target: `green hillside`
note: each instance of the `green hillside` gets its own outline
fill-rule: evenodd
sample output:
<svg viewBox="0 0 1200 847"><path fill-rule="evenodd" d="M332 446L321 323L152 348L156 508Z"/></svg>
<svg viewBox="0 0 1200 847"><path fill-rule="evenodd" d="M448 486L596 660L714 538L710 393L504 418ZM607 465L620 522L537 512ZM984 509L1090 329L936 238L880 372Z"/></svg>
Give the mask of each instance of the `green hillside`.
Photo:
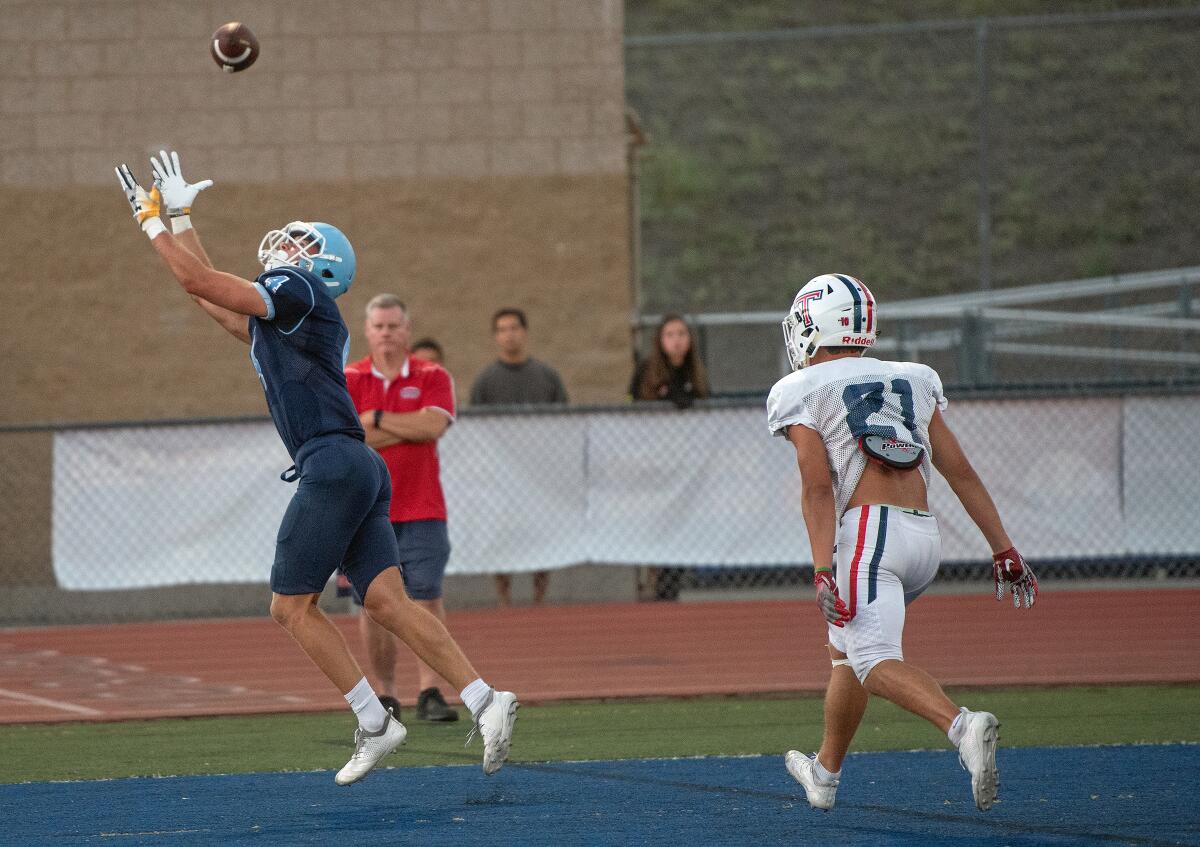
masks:
<svg viewBox="0 0 1200 847"><path fill-rule="evenodd" d="M632 36L942 20L963 23L933 30L653 45L629 44L626 53L628 99L651 139L641 159L644 309L698 311L780 309L803 280L834 268L859 274L885 299L975 289L979 284L979 82L975 17L1180 7L1196 10L1195 4L1072 2L931 2L915 4L725 3L708 0L633 0L627 4L626 32ZM992 283L994 287L1194 264L1198 261L1193 234L1200 226L1200 135L1190 129L1200 125L1200 15L1045 26L992 19L986 43Z"/></svg>

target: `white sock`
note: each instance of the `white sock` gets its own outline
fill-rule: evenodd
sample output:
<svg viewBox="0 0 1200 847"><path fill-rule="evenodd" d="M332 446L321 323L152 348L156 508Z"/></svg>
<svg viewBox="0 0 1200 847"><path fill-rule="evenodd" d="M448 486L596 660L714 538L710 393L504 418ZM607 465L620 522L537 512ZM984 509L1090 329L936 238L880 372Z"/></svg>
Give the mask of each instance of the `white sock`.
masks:
<svg viewBox="0 0 1200 847"><path fill-rule="evenodd" d="M376 732L385 725L388 714L365 676L344 696L358 718L359 725L369 732Z"/></svg>
<svg viewBox="0 0 1200 847"><path fill-rule="evenodd" d="M840 770L837 772L830 772L820 763L819 758L814 757L814 772L818 782L828 785L836 785L840 780Z"/></svg>
<svg viewBox="0 0 1200 847"><path fill-rule="evenodd" d="M493 689L481 678L477 678L459 693L464 704L469 709L476 721L478 721L480 714L491 704Z"/></svg>
<svg viewBox="0 0 1200 847"><path fill-rule="evenodd" d="M947 732L947 735L952 744L957 748L959 746L965 731L965 720L969 712L964 706L960 711L953 721Z"/></svg>

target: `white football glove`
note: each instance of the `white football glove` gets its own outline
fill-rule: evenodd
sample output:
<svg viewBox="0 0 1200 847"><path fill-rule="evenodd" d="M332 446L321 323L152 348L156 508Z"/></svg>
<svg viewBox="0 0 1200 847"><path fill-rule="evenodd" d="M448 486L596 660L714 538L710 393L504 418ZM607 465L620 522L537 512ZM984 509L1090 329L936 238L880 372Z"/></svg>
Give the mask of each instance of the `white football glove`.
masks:
<svg viewBox="0 0 1200 847"><path fill-rule="evenodd" d="M178 152L161 150L158 157L151 156L150 162L154 175L154 185L160 192L169 217L173 218L190 214L192 204L199 192L213 185L212 179L203 180L191 185L182 177Z"/></svg>
<svg viewBox="0 0 1200 847"><path fill-rule="evenodd" d="M143 231L152 239L165 229L159 217L161 209L161 194L156 185L148 194L139 184L126 164L121 164L114 169L133 213L133 217Z"/></svg>

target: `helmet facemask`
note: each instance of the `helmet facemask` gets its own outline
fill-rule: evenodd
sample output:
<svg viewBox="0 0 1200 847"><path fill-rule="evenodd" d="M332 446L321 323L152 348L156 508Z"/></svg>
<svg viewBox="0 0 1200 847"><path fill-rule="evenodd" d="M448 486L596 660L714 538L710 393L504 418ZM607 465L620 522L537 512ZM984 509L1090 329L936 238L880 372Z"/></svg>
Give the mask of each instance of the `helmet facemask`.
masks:
<svg viewBox="0 0 1200 847"><path fill-rule="evenodd" d="M325 237L307 222L296 221L288 224L283 228L270 231L263 238L258 249L258 259L268 271L281 266L297 267L312 273L315 258L337 258L323 256Z"/></svg>
<svg viewBox="0 0 1200 847"><path fill-rule="evenodd" d="M811 357L816 352L819 335L813 326L805 327L802 317L798 311L793 311L783 320L782 325L786 351L793 371L799 370L807 366Z"/></svg>

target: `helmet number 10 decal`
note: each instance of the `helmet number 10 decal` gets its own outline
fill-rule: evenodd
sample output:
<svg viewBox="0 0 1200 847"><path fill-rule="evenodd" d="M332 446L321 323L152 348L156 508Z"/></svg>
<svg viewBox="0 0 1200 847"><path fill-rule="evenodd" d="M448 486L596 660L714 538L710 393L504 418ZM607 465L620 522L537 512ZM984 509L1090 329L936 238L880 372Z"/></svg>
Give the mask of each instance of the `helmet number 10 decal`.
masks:
<svg viewBox="0 0 1200 847"><path fill-rule="evenodd" d="M859 439L866 435L879 435L895 438L912 439L917 434L911 383L902 378L896 378L890 381L890 393L883 382L868 382L849 385L843 390L842 398L847 411L847 423L853 437ZM870 416L883 412L886 404L890 407L888 419L902 424L907 431L899 434L894 426L869 422ZM885 393L895 396L896 400L885 404Z"/></svg>

